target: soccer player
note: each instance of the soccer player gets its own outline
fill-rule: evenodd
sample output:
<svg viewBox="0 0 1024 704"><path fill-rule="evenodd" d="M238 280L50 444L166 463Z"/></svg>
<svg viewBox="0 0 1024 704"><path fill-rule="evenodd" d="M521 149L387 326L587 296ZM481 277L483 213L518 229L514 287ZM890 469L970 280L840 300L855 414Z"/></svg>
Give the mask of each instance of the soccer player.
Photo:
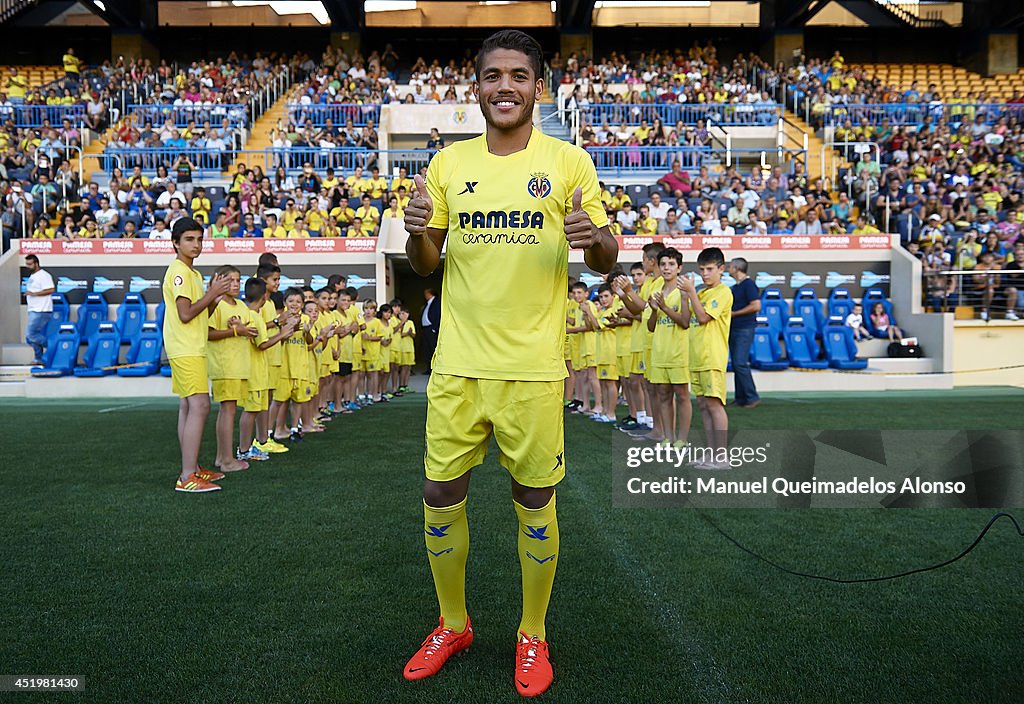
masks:
<svg viewBox="0 0 1024 704"><path fill-rule="evenodd" d="M414 270L425 276L438 266L443 243L449 234L443 280L441 325L428 386L423 523L426 547L440 607L440 623L404 667L405 679L416 680L436 674L450 656L469 647L474 635L465 602L465 568L469 545L466 503L471 470L483 461L491 434L501 450L499 460L511 475L522 577L523 607L517 637L514 683L519 694L534 697L549 688L553 678L544 623L560 547L553 488L565 475L562 396L565 367L562 353L566 314L565 284L568 274L568 247L580 249L590 270L608 272L616 260L617 244L608 231L593 162L583 150L533 129L532 112L543 91L542 52L536 41L520 31L503 29L485 40L477 56L479 104L486 123L485 135L451 144L433 155L425 181L417 174L415 196L406 209L407 253Z"/></svg>
<svg viewBox="0 0 1024 704"><path fill-rule="evenodd" d="M705 469L729 469L728 459L721 460L727 446L728 420L725 406L726 396L725 373L728 357L728 341L733 299L730 288L721 282L726 260L720 248L713 247L702 250L697 260L699 274L704 285L698 294L690 278L683 276L677 279L679 288L688 299L692 311L689 349L690 361L690 387L697 399L709 447L714 448L716 460L696 466Z"/></svg>
<svg viewBox="0 0 1024 704"><path fill-rule="evenodd" d="M652 312L647 322L652 339L649 378L654 390L653 407L665 435L663 443L681 448L685 445L692 419L692 411L688 386L690 379L688 330L691 318L688 302L681 295L680 278L688 278L681 272L682 254L673 248L666 248L657 256L663 285L651 293L649 302Z"/></svg>
<svg viewBox="0 0 1024 704"><path fill-rule="evenodd" d="M628 279L623 274L609 279L613 292L618 298L616 315L617 325L616 330L618 345L617 350L620 382L627 400L629 411L627 418L617 426L625 431L636 429L646 424L646 404L643 386L642 365L642 339L638 333L640 317L631 313L624 303L625 288L629 288ZM642 264L636 262L631 269L637 290L643 284L644 275Z"/></svg>
<svg viewBox="0 0 1024 704"><path fill-rule="evenodd" d="M599 422L612 423L616 421L617 390L619 378L617 360L617 340L615 328L615 311L613 304L616 299L609 285L603 283L598 290L600 308L597 315L596 375L599 383L601 413L595 413L592 419Z"/></svg>
<svg viewBox="0 0 1024 704"><path fill-rule="evenodd" d="M339 331L339 371L340 381L338 394L336 398L336 407L350 413L360 408L355 404L356 394L353 383L354 379L354 355L353 350L359 326L358 319L358 310L353 304L354 296L350 289L346 288L340 291L338 295L338 310L343 327Z"/></svg>
<svg viewBox="0 0 1024 704"><path fill-rule="evenodd" d="M241 471L249 468L248 462L236 459L233 442L235 417L238 405L248 398L247 380L250 374L250 339L258 337L259 331L247 306L237 299L240 289L240 270L230 265L225 265L215 269L215 275L226 277L230 282L230 288L222 297L209 317L209 374L212 381L213 398L219 405L216 428L217 446L216 466L225 472Z"/></svg>
<svg viewBox="0 0 1024 704"><path fill-rule="evenodd" d="M282 329L288 318L280 314L274 299L279 297L283 305L283 298L279 293L281 271L275 260L263 259L270 253L266 253L260 257L260 263L257 269L257 277L266 283L266 296L259 311L269 334L273 334L277 342L265 349L268 368L268 388L269 410L258 414L256 420L257 449L271 454L288 452L289 448L273 439L272 426L276 421L280 405L275 392L281 372L283 341L294 331L294 325L288 335L279 336L275 334ZM287 405L287 397L281 400Z"/></svg>
<svg viewBox="0 0 1024 704"><path fill-rule="evenodd" d="M163 326L164 347L172 370L172 390L180 399L177 431L181 453L181 470L174 490L189 493L202 493L220 490L220 486L214 483L224 477L223 473L199 468L198 459L203 430L210 408L207 360L207 332L209 315L220 296L228 292L231 285L230 279L214 275L204 295L202 276L194 267L194 261L203 251L203 227L189 217L181 217L172 228L171 240L176 252L176 258L168 268L163 281L162 290L166 311Z"/></svg>
<svg viewBox="0 0 1024 704"><path fill-rule="evenodd" d="M364 395L372 402L376 402L375 396L379 382L379 375L381 360L381 342L384 336L384 330L383 325L377 315L378 304L371 298L363 302L363 314L365 325L361 335L363 345L362 350L362 368L364 384Z"/></svg>
<svg viewBox="0 0 1024 704"><path fill-rule="evenodd" d="M575 313L573 325L566 329L575 336L572 363L575 373L574 392L582 403L574 412L590 415L598 412L601 403L600 390L597 380L595 356L596 352L596 311L591 301L587 300L587 285L581 282L575 282L572 287L572 293L576 304L573 308ZM594 397L594 406L590 404L591 391Z"/></svg>
<svg viewBox="0 0 1024 704"><path fill-rule="evenodd" d="M295 329L283 342L282 361L274 396L279 405L275 421L274 439L287 437L293 442L300 442L303 438L297 426L301 409L299 405L304 395L301 391L304 387L299 380L308 374L308 343L313 340L309 332L311 326L308 316L302 313L303 293L299 288L290 288L284 293L285 312L283 320L298 319ZM289 430L287 423L289 406L291 406L293 425Z"/></svg>

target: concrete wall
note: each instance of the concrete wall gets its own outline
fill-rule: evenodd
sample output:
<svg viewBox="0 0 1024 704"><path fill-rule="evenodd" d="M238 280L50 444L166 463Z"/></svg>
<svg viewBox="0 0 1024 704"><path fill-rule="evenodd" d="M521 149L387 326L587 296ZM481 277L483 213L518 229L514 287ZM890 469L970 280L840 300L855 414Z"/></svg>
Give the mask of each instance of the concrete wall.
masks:
<svg viewBox="0 0 1024 704"><path fill-rule="evenodd" d="M953 346L954 370L960 372L1006 366L1024 365L1024 325L999 322L972 321L958 321L954 329ZM1024 387L1024 368L985 372L958 373L954 375L954 385L959 386L982 386L1009 385Z"/></svg>
<svg viewBox="0 0 1024 704"><path fill-rule="evenodd" d="M921 262L899 246L892 249L891 272L891 299L897 323L907 336L917 337L925 355L935 360L936 372L953 370L955 361L953 346L953 313L924 313L922 305L922 285Z"/></svg>
<svg viewBox="0 0 1024 704"><path fill-rule="evenodd" d="M24 329L22 321L21 305L14 305L10 303L20 301L20 266L23 261L16 246L0 257L0 301L5 302L0 307L0 344L7 344L24 342ZM44 267L46 262L41 262Z"/></svg>

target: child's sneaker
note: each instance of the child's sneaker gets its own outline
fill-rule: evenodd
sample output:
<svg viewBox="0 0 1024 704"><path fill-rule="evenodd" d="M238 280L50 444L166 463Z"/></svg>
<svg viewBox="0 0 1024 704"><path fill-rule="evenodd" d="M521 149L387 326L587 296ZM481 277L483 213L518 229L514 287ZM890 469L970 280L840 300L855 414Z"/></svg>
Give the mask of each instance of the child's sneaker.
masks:
<svg viewBox="0 0 1024 704"><path fill-rule="evenodd" d="M203 493L216 491L222 489L222 487L210 481L198 477L195 472L183 481L179 478L176 482L175 491L189 493Z"/></svg>
<svg viewBox="0 0 1024 704"><path fill-rule="evenodd" d="M251 450L245 450L237 449L235 454L236 460L243 461L248 461L253 459Z"/></svg>
<svg viewBox="0 0 1024 704"><path fill-rule="evenodd" d="M285 453L289 451L289 448L269 438L265 443L254 442L253 446L262 451L269 454L281 453Z"/></svg>
<svg viewBox="0 0 1024 704"><path fill-rule="evenodd" d="M303 433L297 428L292 428L289 437L289 441L295 443L303 441Z"/></svg>
<svg viewBox="0 0 1024 704"><path fill-rule="evenodd" d="M255 442L254 442L248 452L249 456L248 460L265 461L270 459L269 453L259 448Z"/></svg>

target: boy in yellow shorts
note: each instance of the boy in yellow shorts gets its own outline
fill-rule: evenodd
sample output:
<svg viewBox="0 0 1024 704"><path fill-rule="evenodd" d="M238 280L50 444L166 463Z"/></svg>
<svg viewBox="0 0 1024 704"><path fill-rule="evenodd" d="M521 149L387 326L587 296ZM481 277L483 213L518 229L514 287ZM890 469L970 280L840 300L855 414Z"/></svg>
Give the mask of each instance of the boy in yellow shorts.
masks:
<svg viewBox="0 0 1024 704"><path fill-rule="evenodd" d="M259 332L250 309L237 298L240 290L240 271L232 265L218 267L214 274L228 278L230 285L229 291L223 295L210 316L208 324L209 358L209 373L212 383L214 401L219 404L216 428L217 442L217 456L215 465L226 473L248 469L248 462L236 459L233 445L235 416L239 405L248 398L247 380L250 374L250 340L258 337Z"/></svg>
<svg viewBox="0 0 1024 704"><path fill-rule="evenodd" d="M327 319L321 317L319 302L314 298L303 303L303 312L310 322L309 333L312 339L308 341L306 352L307 361L305 378L300 380L300 389L293 395L292 399L301 403L300 420L302 432L322 432L326 428L315 418L319 398L321 362L326 340L333 332L333 327ZM301 389L301 380L306 383L305 389ZM296 399L296 393L300 396L301 400Z"/></svg>
<svg viewBox="0 0 1024 704"><path fill-rule="evenodd" d="M566 331L563 348L563 355L566 367L567 376L563 384L563 403L567 410L575 411L582 406L582 401L575 399L575 376L574 361L578 356L578 345L575 334L570 332L569 328L575 326L575 322L580 314L578 304L573 296L572 287L575 282L570 276L567 297Z"/></svg>
<svg viewBox="0 0 1024 704"><path fill-rule="evenodd" d="M364 371L364 342L362 334L366 327L366 318L363 309L356 305L357 293L356 288L348 287L348 291L355 310L354 319L356 326L353 339L353 377L350 383L357 407L361 407L372 404L372 400L364 394L364 386L366 375Z"/></svg>
<svg viewBox="0 0 1024 704"><path fill-rule="evenodd" d="M640 317L630 312L623 302L624 288L630 288L629 279L620 271L616 276L609 276L609 283L615 297L615 316L617 348L617 358L619 370L619 382L628 405L628 416L616 426L623 431L634 430L645 424L646 407L644 390L642 384L642 344L634 351L637 342ZM640 276L644 276L641 263L633 266L638 267ZM638 375L633 372L635 364L641 371Z"/></svg>
<svg viewBox="0 0 1024 704"><path fill-rule="evenodd" d="M308 376L308 343L313 340L309 332L311 325L308 317L302 313L303 293L299 288L290 288L285 292L284 299L285 307L284 320L296 320L295 329L288 337L283 340L282 363L274 396L280 406L275 419L274 439L287 437L293 442L300 442L302 438L298 425L301 408L301 400L305 395L299 391L307 388L305 384L300 385L300 378ZM287 425L289 406L291 406L292 428Z"/></svg>
<svg viewBox="0 0 1024 704"><path fill-rule="evenodd" d="M409 311L403 307L399 315L400 327L400 361L399 392L408 393L412 391L408 385L412 367L415 363L415 342L416 330L415 323L409 319Z"/></svg>
<svg viewBox="0 0 1024 704"><path fill-rule="evenodd" d="M389 346L390 364L389 377L387 383L386 397L399 396L403 394L400 381L401 355L401 325L402 301L396 297L390 302L391 310L391 315L388 321L391 331L392 342Z"/></svg>
<svg viewBox="0 0 1024 704"><path fill-rule="evenodd" d="M575 412L589 415L600 411L601 400L596 371L596 335L597 323L596 310L592 302L587 299L587 285L581 282L573 284L573 296L580 310L580 315L576 317L574 325L567 330L571 333L577 335L572 363L576 374L575 385L575 395L581 400L581 405ZM595 400L592 407L590 402L591 392Z"/></svg>
<svg viewBox="0 0 1024 704"><path fill-rule="evenodd" d="M719 248L712 247L703 250L697 258L698 270L704 285L698 294L689 278L680 284L681 292L688 298L692 314L692 325L690 335L690 384L698 402L709 446L715 450L715 461L695 465L703 469L728 469L727 446L728 420L725 407L726 395L725 371L728 359L728 342L733 298L730 288L721 282L725 264L724 254Z"/></svg>
<svg viewBox="0 0 1024 704"><path fill-rule="evenodd" d="M627 432L641 439L659 441L664 439L664 432L660 425L659 416L654 411L655 390L649 380L651 348L653 336L648 327L648 321L652 311L649 302L651 293L664 285L659 272L658 258L665 245L655 242L643 246L642 268L644 275L640 277L633 271L634 282L639 281L638 290L634 291L623 282L624 303L631 313L640 316L638 323L640 330L639 339L634 338L633 348L641 347L639 365L635 357L632 372L640 377L639 382L647 399L648 408L642 426Z"/></svg>
<svg viewBox="0 0 1024 704"><path fill-rule="evenodd" d="M334 418L328 405L334 394L334 373L337 368L338 358L337 337L334 333L337 328L337 322L336 313L332 304L332 292L336 303L336 293L326 286L316 291L316 300L318 304L318 334L324 332L329 326L332 334L324 337L317 355L318 359L318 386L319 390L314 407L319 413L316 419L318 423L328 422Z"/></svg>
<svg viewBox="0 0 1024 704"><path fill-rule="evenodd" d="M599 422L610 423L616 422L617 388L618 384L617 343L614 320L615 312L613 305L615 298L608 284L602 284L598 290L598 299L600 307L597 316L598 329L596 333L596 374L599 382L601 412L594 415L592 419Z"/></svg>
<svg viewBox="0 0 1024 704"><path fill-rule="evenodd" d="M162 292L166 310L163 326L164 348L172 370L172 390L180 399L177 431L181 452L181 469L174 490L189 493L214 492L222 487L212 482L224 478L222 473L199 468L198 458L203 430L210 408L207 363L207 332L209 313L220 296L228 292L231 284L227 277L213 276L204 295L202 275L192 265L203 250L203 227L191 218L183 217L176 221L172 229L171 240L176 252L176 258L168 268L163 281Z"/></svg>
<svg viewBox="0 0 1024 704"><path fill-rule="evenodd" d="M654 389L653 403L658 423L664 433L663 443L681 448L685 445L692 418L692 412L688 386L690 379L688 329L691 323L690 310L682 293L683 280L690 281L681 271L682 254L673 248L666 248L659 254L658 261L663 285L651 293L650 302L652 312L648 320L648 330L652 332L651 359L648 377Z"/></svg>
<svg viewBox="0 0 1024 704"><path fill-rule="evenodd" d="M353 304L353 293L347 288L339 291L337 309L341 326L338 332L339 368L338 372L339 380L335 401L335 408L344 413L351 413L359 408L355 403L355 391L353 387L354 371L354 348L359 326L358 319L358 310Z"/></svg>
<svg viewBox="0 0 1024 704"><path fill-rule="evenodd" d="M394 339L394 326L392 322L392 307L388 304L381 304L379 311L379 316L382 324L381 333L381 344L377 393L379 402L387 402L393 396L387 393L387 385L390 379L391 365L391 346Z"/></svg>
<svg viewBox="0 0 1024 704"><path fill-rule="evenodd" d="M383 326L377 316L377 303L371 299L363 302L363 317L365 325L361 335L363 347L363 360L361 366L364 396L368 403L376 402L374 395L377 389L380 364L380 357L381 341L383 337Z"/></svg>
<svg viewBox="0 0 1024 704"><path fill-rule="evenodd" d="M274 328L273 336L268 332L263 313L269 295L267 283L261 278L254 277L247 280L245 287L246 305L252 313L253 322L258 331L258 335L250 340L250 370L247 382L248 394L243 403L243 411L239 423L239 439L237 459L245 461L269 459L269 453L259 441L260 432L264 432L271 391L270 362L272 350L277 350L279 361L280 341L292 334L298 321L293 318ZM264 424L263 428L259 428L261 416ZM257 429L257 436L253 434L255 425ZM273 384L277 381L275 373ZM280 370L280 363L275 369Z"/></svg>
<svg viewBox="0 0 1024 704"><path fill-rule="evenodd" d="M269 409L256 415L256 441L253 445L260 451L272 454L288 452L289 448L273 439L271 429L276 419L280 404L274 394L280 374L282 363L283 340L289 335L277 335L283 327L287 317L280 314L273 299L280 286L281 271L278 265L268 261L260 264L257 270L257 277L265 282L266 292L260 311L269 335L274 335L277 342L265 349L268 371L268 393ZM288 333L294 332L294 326Z"/></svg>

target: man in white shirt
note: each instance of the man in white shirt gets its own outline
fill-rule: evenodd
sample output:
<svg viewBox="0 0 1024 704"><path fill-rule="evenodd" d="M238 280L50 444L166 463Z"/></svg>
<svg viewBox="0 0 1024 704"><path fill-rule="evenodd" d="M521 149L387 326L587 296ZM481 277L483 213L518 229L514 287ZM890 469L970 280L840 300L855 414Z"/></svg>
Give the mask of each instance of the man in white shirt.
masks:
<svg viewBox="0 0 1024 704"><path fill-rule="evenodd" d="M26 257L26 267L31 273L28 279L26 290L26 304L28 315L26 334L26 342L32 346L34 351L33 367L41 365L47 341L45 331L53 310L51 295L56 291L53 279L49 273L42 269L37 256L29 253Z"/></svg>
<svg viewBox="0 0 1024 704"><path fill-rule="evenodd" d="M728 218L724 216L717 220L712 220L704 226L710 236L731 236L736 234L735 229L732 225L729 224Z"/></svg>
<svg viewBox="0 0 1024 704"><path fill-rule="evenodd" d="M651 200L647 205L650 216L660 221L665 219L671 209L668 203L662 202L660 193L655 192L651 194Z"/></svg>
<svg viewBox="0 0 1024 704"><path fill-rule="evenodd" d="M622 203L622 209L616 215L616 221L621 227L623 234L635 234L636 230L636 222L639 215L631 209L631 204L628 200Z"/></svg>
<svg viewBox="0 0 1024 704"><path fill-rule="evenodd" d="M97 223L103 231L104 236L118 229L119 221L119 215L117 210L111 207L109 197L105 196L100 199L100 209L96 211L95 216Z"/></svg>

